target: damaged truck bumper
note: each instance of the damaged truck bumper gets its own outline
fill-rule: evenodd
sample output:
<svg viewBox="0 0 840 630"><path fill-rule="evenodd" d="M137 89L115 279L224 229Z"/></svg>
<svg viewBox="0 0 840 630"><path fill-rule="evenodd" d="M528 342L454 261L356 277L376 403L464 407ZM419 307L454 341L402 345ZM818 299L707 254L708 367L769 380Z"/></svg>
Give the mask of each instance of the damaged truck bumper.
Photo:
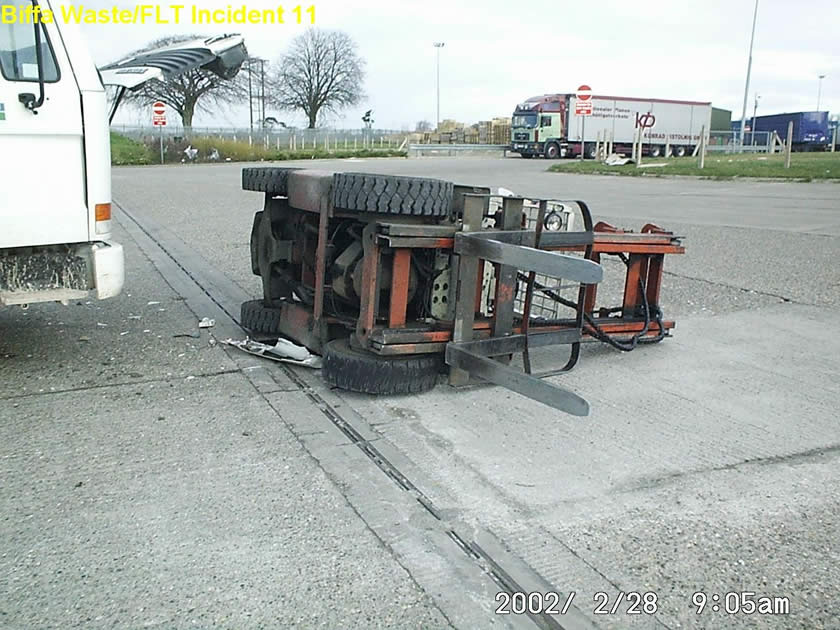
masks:
<svg viewBox="0 0 840 630"><path fill-rule="evenodd" d="M120 294L124 284L124 254L122 245L112 242L101 242L70 245L50 246L0 250L0 306L23 305L45 302L65 302L88 297L92 291L98 299L106 299Z"/></svg>

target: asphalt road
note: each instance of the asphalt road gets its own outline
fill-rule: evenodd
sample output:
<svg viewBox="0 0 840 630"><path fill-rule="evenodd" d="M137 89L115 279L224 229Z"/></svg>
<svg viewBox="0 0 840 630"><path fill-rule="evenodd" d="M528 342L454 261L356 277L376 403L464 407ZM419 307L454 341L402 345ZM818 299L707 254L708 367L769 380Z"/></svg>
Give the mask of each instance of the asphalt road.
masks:
<svg viewBox="0 0 840 630"><path fill-rule="evenodd" d="M0 507L0 627L482 627L527 624L527 620L494 615L496 587L480 563L455 549L451 532L478 543L531 590L574 592L573 610L601 628L836 628L840 579L840 431L836 422L840 393L840 345L834 332L840 290L840 204L837 185L589 177L546 173L543 160L423 159L317 162L317 168L440 176L465 184L501 186L526 195L587 200L597 219L637 229L650 220L686 236L687 255L669 260L662 307L679 322L674 339L627 355L591 347L576 372L556 379L591 401L594 413L586 420L569 419L498 387L453 390L443 383L427 395L377 398L329 391L314 372L285 371L225 351L213 341L238 333L191 279L217 289L220 303L258 295L261 285L249 272L248 233L261 196L239 190L240 164L115 169L114 197L147 231L119 213L117 237L127 248L128 283L125 295L112 301L0 310ZM714 596L745 592L790 599L790 615L713 612ZM597 592L606 594L610 608L622 592L655 593L656 614L595 614ZM362 443L329 421L332 411L352 419ZM694 592L708 594L708 608L699 616L691 605ZM395 482L383 460L411 480L409 491ZM198 332L197 319L217 316L217 330ZM435 505L434 518L415 501L418 495ZM537 362L556 366L558 357L540 352Z"/></svg>

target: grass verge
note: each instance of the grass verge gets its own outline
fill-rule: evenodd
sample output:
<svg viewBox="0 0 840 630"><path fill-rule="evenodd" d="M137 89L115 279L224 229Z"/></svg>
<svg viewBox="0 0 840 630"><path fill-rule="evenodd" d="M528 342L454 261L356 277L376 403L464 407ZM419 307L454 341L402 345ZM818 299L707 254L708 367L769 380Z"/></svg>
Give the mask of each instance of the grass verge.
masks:
<svg viewBox="0 0 840 630"><path fill-rule="evenodd" d="M326 150L322 148L294 150L267 148L262 145L251 145L245 142L212 138L196 138L189 141L183 140L176 141L166 140L164 146L164 155L166 163L180 163L184 158L184 150L189 146L199 151L195 162L246 162L327 159L358 157L406 157L407 152L388 148ZM112 165L143 165L160 163L158 140L152 140L145 144L112 132L111 137ZM209 159L214 150L218 153L218 160Z"/></svg>
<svg viewBox="0 0 840 630"><path fill-rule="evenodd" d="M722 154L707 154L705 168L700 170L698 158L643 158L641 168L637 168L635 164L620 166L608 166L596 161L569 161L551 166L549 170L553 172L576 174L602 174L632 176L650 176L657 177L677 175L682 176L696 176L709 179L762 178L776 178L802 181L825 180L840 180L840 152L835 153L793 153L790 169L784 169L784 155Z"/></svg>
<svg viewBox="0 0 840 630"><path fill-rule="evenodd" d="M151 151L145 144L115 133L111 133L111 160L113 165L141 165L153 163L153 157Z"/></svg>

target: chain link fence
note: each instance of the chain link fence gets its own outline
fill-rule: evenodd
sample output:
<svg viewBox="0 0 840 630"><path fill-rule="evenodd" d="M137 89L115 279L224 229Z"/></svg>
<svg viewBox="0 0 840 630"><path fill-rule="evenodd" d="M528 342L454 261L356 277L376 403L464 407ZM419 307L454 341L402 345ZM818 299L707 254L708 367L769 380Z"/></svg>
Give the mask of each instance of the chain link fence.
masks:
<svg viewBox="0 0 840 630"><path fill-rule="evenodd" d="M740 131L724 130L726 131L710 131L707 147L707 152L737 153L747 152L762 153L772 152L774 137L772 132L759 131L753 132L745 131L742 143Z"/></svg>

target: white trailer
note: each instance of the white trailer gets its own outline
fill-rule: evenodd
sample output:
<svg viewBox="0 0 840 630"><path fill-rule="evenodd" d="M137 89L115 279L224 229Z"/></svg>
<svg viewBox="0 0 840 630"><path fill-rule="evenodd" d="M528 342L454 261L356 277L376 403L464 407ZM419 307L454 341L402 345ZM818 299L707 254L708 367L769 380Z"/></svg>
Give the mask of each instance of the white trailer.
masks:
<svg viewBox="0 0 840 630"><path fill-rule="evenodd" d="M691 153L699 143L704 129L707 137L710 129L712 108L710 102L705 102L595 95L591 97L592 115L588 116L576 115L576 95L569 95L568 122L567 138L573 153L579 156L582 133L587 155L594 157L594 148L598 139L612 141L616 150L628 152L636 140L639 130L643 132L642 141L644 154L656 157L665 155L666 147L671 155L682 156Z"/></svg>
<svg viewBox="0 0 840 630"><path fill-rule="evenodd" d="M119 295L124 283L123 247L112 241L109 120L105 84L118 87L114 109L126 89L136 89L149 80L166 80L200 66L229 77L237 72L247 54L239 35L200 40L156 50L97 71L78 28L61 20L61 14L53 11L50 0L0 0L0 165L0 307L53 301L65 303L93 294L101 300Z"/></svg>

